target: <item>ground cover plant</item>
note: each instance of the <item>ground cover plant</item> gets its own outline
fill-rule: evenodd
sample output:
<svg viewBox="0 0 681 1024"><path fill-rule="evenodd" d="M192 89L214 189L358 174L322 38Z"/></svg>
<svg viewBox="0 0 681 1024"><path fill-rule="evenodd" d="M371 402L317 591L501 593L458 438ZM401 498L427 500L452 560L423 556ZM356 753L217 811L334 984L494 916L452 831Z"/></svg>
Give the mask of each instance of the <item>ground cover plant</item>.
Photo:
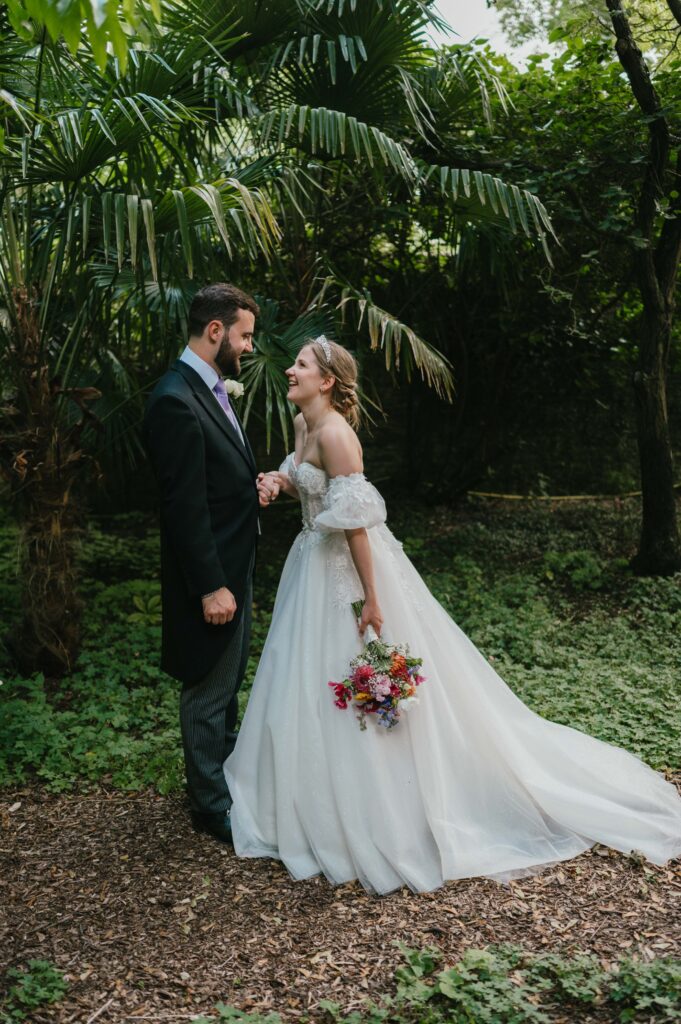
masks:
<svg viewBox="0 0 681 1024"><path fill-rule="evenodd" d="M85 577L87 638L76 673L63 679L14 677L5 652L0 691L0 824L0 942L12 972L0 987L1 1011L11 1022L23 1016L33 1024L102 1021L231 1020L262 1024L277 1012L283 1020L342 1024L550 1021L554 1024L677 1021L681 935L681 872L677 864L661 868L599 848L506 888L486 879L455 881L433 895L399 892L378 900L354 884L333 889L321 878L294 883L276 862L244 860L191 829L183 794L176 683L159 675L158 535L153 519L137 514L93 520L83 534L80 556ZM678 780L680 720L677 677L681 656L681 581L633 578L625 560L635 547L637 521L634 503L506 505L464 500L455 508L390 505L390 523L437 596L520 696L538 712L625 746ZM283 503L268 512L259 558L254 639L244 702L263 640L282 562L299 522L297 507ZM17 602L15 530L0 523L0 615L10 625ZM403 942L408 962L402 966L393 940Z"/></svg>
<svg viewBox="0 0 681 1024"><path fill-rule="evenodd" d="M635 540L636 511L632 503L587 504L574 507L536 503L515 509L468 501L454 511L439 507L425 510L396 505L393 527L435 594L518 695L536 712L626 747L659 769L681 768L681 713L678 672L681 661L681 587L678 577L660 579L635 578L625 562ZM101 782L123 791L153 787L162 794L182 788L182 768L177 717L177 684L158 671L160 620L157 531L152 520L136 514L93 522L83 534L80 557L85 575L85 644L75 673L60 680L15 677L5 653L0 692L0 785L20 784L36 778L55 791ZM257 571L253 648L241 700L245 704L267 628L283 558L297 527L297 508L283 505L269 513ZM17 608L15 533L7 522L0 531L0 563L4 570L0 598L2 621L10 625Z"/></svg>
<svg viewBox="0 0 681 1024"><path fill-rule="evenodd" d="M30 960L48 961L69 986L59 1001L33 1010L30 1024L86 1024L96 1012L103 1021L188 1022L199 1014L214 1020L246 1018L252 1024L277 1012L286 1023L334 1024L322 1003L337 1003L337 1014L358 1024L376 1024L390 1015L396 1024L425 1023L424 1005L411 998L419 987L407 985L409 996L393 1007L406 966L394 941L419 952L435 946L443 956L435 972L460 966L455 998L433 996L425 1004L432 1021L477 1023L485 1017L463 1013L465 1006L500 1011L490 1019L511 1024L509 1001L521 984L529 1002L557 1024L610 1024L672 1020L681 954L681 870L678 865L661 868L600 848L507 886L482 878L460 880L433 893L413 894L404 889L383 898L368 895L357 882L333 888L322 877L295 882L276 861L237 859L230 849L192 831L182 796L117 792L101 787L90 793L50 794L44 786L6 789L0 802L0 945L11 968L26 974ZM531 993L540 976L536 957L553 988ZM522 955L517 964L498 948L509 943ZM612 998L615 980L626 996L618 1003Z"/></svg>
<svg viewBox="0 0 681 1024"><path fill-rule="evenodd" d="M19 1024L30 1019L34 1011L59 1001L69 988L62 975L49 961L31 959L25 969L12 968L7 973L8 989L4 998L0 1002L0 1023L5 1024Z"/></svg>
<svg viewBox="0 0 681 1024"><path fill-rule="evenodd" d="M387 994L377 1003L368 1002L365 1010L345 1015L338 1004L326 999L320 1007L333 1024L472 1024L545 1024L564 1019L594 1020L591 1010L623 1023L640 1019L667 1023L681 1018L681 964L667 958L645 964L624 957L611 967L603 968L596 957L584 955L565 957L555 954L532 955L515 943L468 950L456 964L446 967L441 951L432 947L416 951L397 942L406 963L395 970L393 982L396 994ZM244 1013L224 1004L218 1004L214 1015L197 1017L194 1024L216 1024L222 1020L247 1024L277 1024L282 1019L276 1014Z"/></svg>

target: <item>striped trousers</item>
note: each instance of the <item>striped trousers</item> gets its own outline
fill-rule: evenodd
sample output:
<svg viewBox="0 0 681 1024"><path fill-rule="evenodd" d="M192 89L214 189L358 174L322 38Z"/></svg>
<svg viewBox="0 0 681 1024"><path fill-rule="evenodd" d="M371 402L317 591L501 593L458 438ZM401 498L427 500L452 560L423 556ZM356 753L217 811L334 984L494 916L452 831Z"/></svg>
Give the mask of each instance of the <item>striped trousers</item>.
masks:
<svg viewBox="0 0 681 1024"><path fill-rule="evenodd" d="M192 685L183 684L180 700L180 719L188 793L192 810L203 813L222 813L231 807L231 799L222 768L224 762L235 747L238 716L238 694L247 666L251 625L252 601L252 579L244 596L244 607L239 623L222 655L203 679Z"/></svg>

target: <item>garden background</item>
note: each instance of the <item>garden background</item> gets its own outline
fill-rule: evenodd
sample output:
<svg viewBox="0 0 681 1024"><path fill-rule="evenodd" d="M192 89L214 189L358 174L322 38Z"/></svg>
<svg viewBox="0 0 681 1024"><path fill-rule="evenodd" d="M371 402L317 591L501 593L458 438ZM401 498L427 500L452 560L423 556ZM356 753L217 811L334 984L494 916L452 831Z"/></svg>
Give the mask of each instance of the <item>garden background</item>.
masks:
<svg viewBox="0 0 681 1024"><path fill-rule="evenodd" d="M482 879L453 883L433 894L370 898L356 884L333 890L323 879L294 884L277 864L244 860L190 829L184 800L176 684L159 672L160 612L156 495L139 432L145 397L185 342L187 304L203 282L231 279L261 303L254 354L244 362L242 412L263 470L277 466L292 443L283 372L307 337L324 332L353 349L361 367L366 473L386 496L391 527L439 600L533 711L629 749L680 782L681 550L678 527L681 358L676 304L681 243L681 9L677 0L496 1L508 37L534 52L519 67L484 41L456 42L430 3L417 0L229 0L122 4L12 0L0 9L0 691L0 789L3 982L0 1019L13 1022L239 1019L394 1021L668 1021L681 1019L681 873L600 849L506 888ZM284 499L265 512L256 584L253 649L242 697L245 703L298 512Z"/></svg>

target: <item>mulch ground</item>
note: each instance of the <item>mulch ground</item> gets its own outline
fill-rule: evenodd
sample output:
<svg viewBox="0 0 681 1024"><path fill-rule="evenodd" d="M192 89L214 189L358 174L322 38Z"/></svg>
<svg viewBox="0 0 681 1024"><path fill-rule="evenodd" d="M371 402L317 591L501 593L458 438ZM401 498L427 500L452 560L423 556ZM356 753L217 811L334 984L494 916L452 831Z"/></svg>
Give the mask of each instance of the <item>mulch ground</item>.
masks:
<svg viewBox="0 0 681 1024"><path fill-rule="evenodd" d="M0 803L0 929L3 957L9 966L23 966L31 957L51 960L69 979L69 992L60 1004L33 1014L30 1024L188 1021L221 1001L245 1010L276 1011L292 1023L310 1014L321 999L335 1000L346 1010L358 1009L365 998L391 991L397 956L393 941L440 947L451 964L467 947L512 940L533 951L592 952L608 964L625 952L647 958L681 955L681 865L657 868L600 848L529 879L503 886L486 879L453 882L433 894L415 895L405 890L380 898L368 895L356 884L333 888L323 879L294 882L277 862L238 860L231 849L191 830L183 801L176 797L110 794L59 797L28 789Z"/></svg>

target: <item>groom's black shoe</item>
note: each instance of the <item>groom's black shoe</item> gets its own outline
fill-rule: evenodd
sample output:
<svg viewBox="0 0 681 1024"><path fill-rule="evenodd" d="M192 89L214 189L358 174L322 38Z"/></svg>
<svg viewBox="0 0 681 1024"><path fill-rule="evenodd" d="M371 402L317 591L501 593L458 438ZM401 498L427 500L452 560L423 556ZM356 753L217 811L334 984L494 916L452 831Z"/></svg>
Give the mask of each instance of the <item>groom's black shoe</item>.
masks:
<svg viewBox="0 0 681 1024"><path fill-rule="evenodd" d="M211 813L192 811L191 816L192 823L196 831L207 833L222 842L232 844L232 830L229 810L221 813Z"/></svg>

